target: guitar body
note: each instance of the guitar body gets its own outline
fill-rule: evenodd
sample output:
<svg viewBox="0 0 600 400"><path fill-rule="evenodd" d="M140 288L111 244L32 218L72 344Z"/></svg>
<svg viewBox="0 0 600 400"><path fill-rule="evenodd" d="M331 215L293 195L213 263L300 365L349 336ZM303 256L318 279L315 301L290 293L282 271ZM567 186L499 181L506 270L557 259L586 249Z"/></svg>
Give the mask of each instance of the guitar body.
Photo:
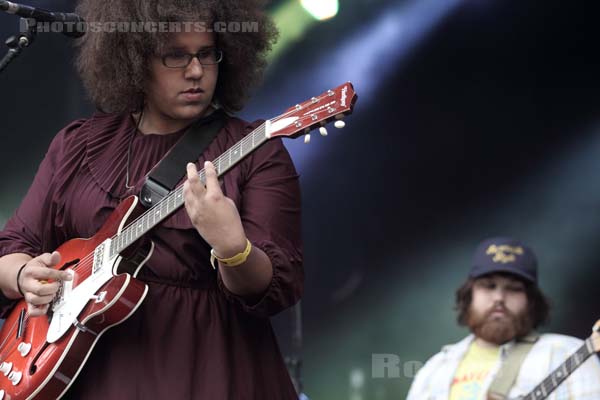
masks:
<svg viewBox="0 0 600 400"><path fill-rule="evenodd" d="M66 314L54 311L52 315L29 319L25 317L27 306L24 300L19 301L0 331L0 355L4 369L0 375L0 398L8 400L35 399L58 399L64 394L80 371L100 336L108 329L123 322L139 307L147 294L147 286L134 277L152 253L153 243L135 246L136 252L131 251L127 259L120 255L106 259L103 266L96 265L94 271L95 258L89 256L108 239L115 236L130 221L136 218L143 211L137 208L137 198L133 196L124 200L112 214L96 235L88 239L73 239L60 246L57 250L62 257L57 269L69 269L74 272L70 290L71 299L85 297L76 301L83 306L73 312L69 310ZM85 287L84 281L91 281L94 273L102 278L93 286ZM60 324L51 324L59 317L67 320ZM19 350L23 350L30 344L30 348L24 356ZM108 274L102 271L109 271L111 275L106 279ZM21 324L21 335L17 338ZM68 318L71 312L75 318ZM54 340L48 340L53 335Z"/></svg>

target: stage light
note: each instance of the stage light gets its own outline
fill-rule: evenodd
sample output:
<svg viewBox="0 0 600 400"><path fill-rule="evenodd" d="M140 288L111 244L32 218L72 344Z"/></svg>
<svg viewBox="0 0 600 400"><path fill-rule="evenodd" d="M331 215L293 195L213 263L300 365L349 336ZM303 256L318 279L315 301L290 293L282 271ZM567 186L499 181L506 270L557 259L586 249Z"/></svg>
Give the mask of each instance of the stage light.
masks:
<svg viewBox="0 0 600 400"><path fill-rule="evenodd" d="M336 16L339 10L339 0L300 0L301 3L305 10L309 12L315 19L322 21Z"/></svg>

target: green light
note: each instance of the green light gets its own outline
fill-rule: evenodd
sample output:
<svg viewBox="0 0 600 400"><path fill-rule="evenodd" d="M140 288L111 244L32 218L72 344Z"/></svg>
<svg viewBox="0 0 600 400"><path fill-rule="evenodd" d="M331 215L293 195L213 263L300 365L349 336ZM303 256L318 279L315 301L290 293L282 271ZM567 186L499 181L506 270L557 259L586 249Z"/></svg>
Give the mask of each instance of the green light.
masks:
<svg viewBox="0 0 600 400"><path fill-rule="evenodd" d="M339 0L300 0L302 5L312 16L318 20L322 21L336 16L339 10Z"/></svg>
<svg viewBox="0 0 600 400"><path fill-rule="evenodd" d="M272 51L269 56L269 62L276 60L284 50L290 48L297 42L301 41L306 32L317 22L296 0L292 0L281 4L272 14L274 20L279 29L280 33L279 40L273 47Z"/></svg>
<svg viewBox="0 0 600 400"><path fill-rule="evenodd" d="M289 0L282 3L272 11L271 15L280 31L279 40L273 47L269 57L269 63L271 63L280 57L283 52L302 40L306 33L321 20L331 18L337 14L339 7L338 0Z"/></svg>

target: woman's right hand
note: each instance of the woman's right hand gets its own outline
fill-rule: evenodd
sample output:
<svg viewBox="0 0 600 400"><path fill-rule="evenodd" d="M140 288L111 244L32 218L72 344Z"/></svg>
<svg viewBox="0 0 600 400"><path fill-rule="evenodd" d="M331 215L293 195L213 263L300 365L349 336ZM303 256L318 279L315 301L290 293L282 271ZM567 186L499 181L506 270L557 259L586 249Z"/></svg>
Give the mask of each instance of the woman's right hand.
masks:
<svg viewBox="0 0 600 400"><path fill-rule="evenodd" d="M28 306L28 312L30 316L35 317L40 316L46 313L50 304L55 297L59 289L60 281L67 281L72 279L70 272L57 270L53 268L60 262L61 258L60 254L56 250L52 253L45 253L32 259L25 264L18 276L17 289L20 289Z"/></svg>

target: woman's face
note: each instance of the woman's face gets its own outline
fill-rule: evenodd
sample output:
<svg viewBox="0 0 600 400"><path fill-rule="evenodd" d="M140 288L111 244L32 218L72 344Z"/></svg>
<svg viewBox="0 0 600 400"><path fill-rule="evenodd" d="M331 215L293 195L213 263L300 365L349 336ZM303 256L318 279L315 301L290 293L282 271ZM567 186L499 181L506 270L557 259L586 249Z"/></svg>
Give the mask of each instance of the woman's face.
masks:
<svg viewBox="0 0 600 400"><path fill-rule="evenodd" d="M146 88L146 97L147 111L160 118L167 123L190 122L206 114L213 99L218 77L218 64L212 65L202 65L197 58L193 58L188 66L183 68L170 68L164 65L162 56L169 55L176 59L186 54L195 54L215 47L215 39L213 34L205 32L187 32L173 34L163 54L150 58L150 78Z"/></svg>

